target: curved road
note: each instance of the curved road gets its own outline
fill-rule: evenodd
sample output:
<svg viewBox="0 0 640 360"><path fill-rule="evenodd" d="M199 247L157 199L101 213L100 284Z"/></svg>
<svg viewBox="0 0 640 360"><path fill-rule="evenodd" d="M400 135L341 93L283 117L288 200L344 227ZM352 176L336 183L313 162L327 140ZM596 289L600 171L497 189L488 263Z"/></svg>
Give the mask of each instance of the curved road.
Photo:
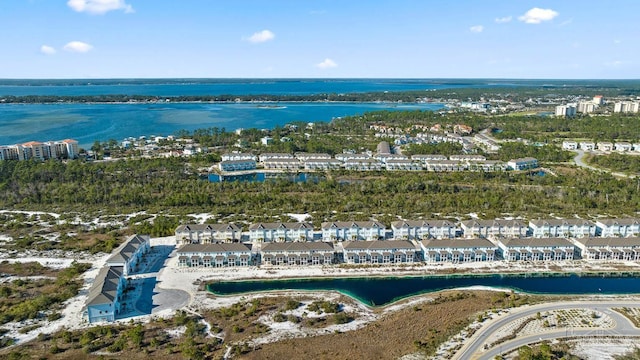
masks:
<svg viewBox="0 0 640 360"><path fill-rule="evenodd" d="M574 161L577 166L585 168L593 171L606 172L611 174L614 176L622 177L635 178L635 175L629 175L622 173L617 172L613 172L609 169L593 167L593 166L587 164L583 159L586 153L582 150L576 149L578 150L572 150L578 154L574 157Z"/></svg>
<svg viewBox="0 0 640 360"><path fill-rule="evenodd" d="M550 340L563 337L600 336L640 336L640 329L636 328L627 318L611 309L621 307L638 307L638 301L591 301L587 302L566 302L536 305L530 307L517 309L505 316L491 321L476 332L452 358L463 360L472 359L492 359L497 355L514 350L522 346L544 340ZM483 351L486 339L505 326L519 318L535 316L539 312L567 309L569 308L579 308L602 312L613 319L615 324L614 328L600 328L580 329L564 328L560 330L553 330L537 334L519 337Z"/></svg>

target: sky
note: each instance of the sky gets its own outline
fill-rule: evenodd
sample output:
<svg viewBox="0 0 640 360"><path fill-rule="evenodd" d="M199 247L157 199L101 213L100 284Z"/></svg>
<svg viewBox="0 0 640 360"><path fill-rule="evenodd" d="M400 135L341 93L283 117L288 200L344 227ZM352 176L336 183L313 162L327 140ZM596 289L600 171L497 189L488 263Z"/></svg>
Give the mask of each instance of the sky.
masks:
<svg viewBox="0 0 640 360"><path fill-rule="evenodd" d="M554 0L247 0L0 0L0 78L515 78L570 79L640 79L640 26L638 20L640 1L636 0Z"/></svg>

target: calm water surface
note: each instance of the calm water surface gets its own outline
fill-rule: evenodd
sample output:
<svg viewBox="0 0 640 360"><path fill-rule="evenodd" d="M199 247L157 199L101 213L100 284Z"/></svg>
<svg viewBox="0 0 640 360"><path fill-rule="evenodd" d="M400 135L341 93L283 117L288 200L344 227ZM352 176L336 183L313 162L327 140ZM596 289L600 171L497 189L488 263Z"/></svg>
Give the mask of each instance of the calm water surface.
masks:
<svg viewBox="0 0 640 360"><path fill-rule="evenodd" d="M387 304L403 298L419 294L463 287L478 286L511 289L517 291L529 293L557 295L604 294L633 294L640 293L640 277L634 276L608 276L596 275L590 276L570 274L555 274L555 276L528 276L506 275L465 276L390 277L307 279L250 281L220 282L208 284L208 290L219 295L228 295L254 292L280 290L334 290L355 298L365 304L378 306Z"/></svg>

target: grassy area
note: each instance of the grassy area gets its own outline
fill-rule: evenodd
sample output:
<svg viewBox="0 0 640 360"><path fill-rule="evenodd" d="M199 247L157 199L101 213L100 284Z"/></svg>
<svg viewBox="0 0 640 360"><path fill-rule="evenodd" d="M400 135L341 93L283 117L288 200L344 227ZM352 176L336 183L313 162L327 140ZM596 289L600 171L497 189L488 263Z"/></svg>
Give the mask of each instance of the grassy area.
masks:
<svg viewBox="0 0 640 360"><path fill-rule="evenodd" d="M232 346L232 354L244 359L276 359L305 357L315 359L332 358L366 359L388 359L415 352L430 354L441 344L476 318L477 314L496 308L520 304L531 299L511 294L484 292L452 292L439 293L432 301L387 314L359 330L295 339L286 339L256 348L248 345L249 341L267 334L272 330L258 319L270 318L277 322L278 313L284 315L282 322L291 321L304 328L313 329L323 328L330 325L352 321L358 315L345 313L343 305L354 301L344 296L331 301L313 299L309 297L268 297L240 302L227 307L204 312L201 317L180 311L173 319L156 319L144 324L118 325L113 324L93 327L78 331L63 330L52 335L42 335L32 342L10 349L0 350L0 358L15 359L41 358L46 359L100 358L155 359L220 359L225 352L227 345ZM314 312L313 316L291 316Z"/></svg>

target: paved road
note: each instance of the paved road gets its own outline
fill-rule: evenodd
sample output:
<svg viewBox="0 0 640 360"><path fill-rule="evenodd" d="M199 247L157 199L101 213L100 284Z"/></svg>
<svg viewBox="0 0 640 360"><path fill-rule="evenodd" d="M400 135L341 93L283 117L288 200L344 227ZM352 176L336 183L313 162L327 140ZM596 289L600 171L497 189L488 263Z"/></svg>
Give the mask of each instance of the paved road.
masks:
<svg viewBox="0 0 640 360"><path fill-rule="evenodd" d="M607 169L594 167L589 165L583 160L585 155L585 151L577 149L579 150L574 150L577 154L574 158L574 162L575 162L577 166L585 168L591 170L595 171L611 173L613 176L633 178L637 177L634 175L629 175L622 173L617 172L613 172Z"/></svg>
<svg viewBox="0 0 640 360"><path fill-rule="evenodd" d="M634 327L628 319L611 309L618 307L638 307L638 301L608 301L604 302L593 301L589 302L566 302L537 305L513 310L511 313L490 322L474 334L452 358L461 360L474 359L493 359L496 355L516 349L524 345L544 340L556 339L560 337L573 336L640 336L640 329ZM565 328L527 336L519 337L496 346L483 352L486 339L505 326L519 318L535 316L537 312L545 312L570 308L580 308L603 312L614 320L615 326L609 329L594 328L588 329L575 329Z"/></svg>

